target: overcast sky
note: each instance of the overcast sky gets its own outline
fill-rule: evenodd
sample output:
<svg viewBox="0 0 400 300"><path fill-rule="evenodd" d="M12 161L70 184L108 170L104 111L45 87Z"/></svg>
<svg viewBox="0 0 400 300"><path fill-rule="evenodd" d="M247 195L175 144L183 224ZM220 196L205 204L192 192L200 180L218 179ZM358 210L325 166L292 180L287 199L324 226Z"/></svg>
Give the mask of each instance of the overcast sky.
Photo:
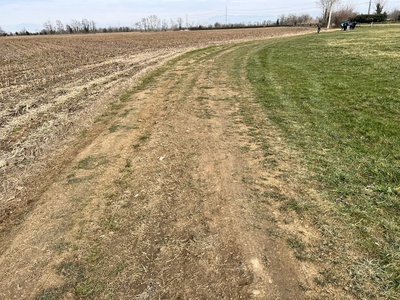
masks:
<svg viewBox="0 0 400 300"><path fill-rule="evenodd" d="M18 31L24 29L32 31L43 29L43 23L47 21L54 22L58 19L65 24L70 23L72 19L80 21L85 18L102 27L113 26L132 26L142 18L151 15L155 15L168 21L175 20L179 17L193 25L205 25L217 21L223 22L227 19L228 23L237 21L248 22L275 20L283 14L302 14L307 13L314 17L321 16L321 10L318 4L319 0L143 0L49 0L0 0L0 27L6 31ZM340 0L343 5L349 4L353 5L356 11L362 13L367 13L369 0ZM400 0L386 0L386 9L400 8Z"/></svg>

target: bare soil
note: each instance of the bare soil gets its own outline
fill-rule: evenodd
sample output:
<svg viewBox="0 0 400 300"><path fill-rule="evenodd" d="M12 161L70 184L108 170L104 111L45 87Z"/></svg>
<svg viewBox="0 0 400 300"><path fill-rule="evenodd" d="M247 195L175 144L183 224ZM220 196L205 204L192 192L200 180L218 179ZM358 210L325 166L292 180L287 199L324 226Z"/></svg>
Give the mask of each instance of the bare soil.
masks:
<svg viewBox="0 0 400 300"><path fill-rule="evenodd" d="M311 243L319 238L315 230L290 212L280 209L279 197L294 197L311 191L304 191L295 174L303 172L296 158L297 154L286 148L284 139L265 117L259 104L255 101L245 75L246 52L256 48L255 44L213 47L189 53L172 61L137 87L112 116L105 116L64 153L62 168L39 180L46 180L46 187L30 210L2 239L0 262L0 299L71 299L82 298L105 299L302 299L315 297L320 293L312 282L319 270L309 262L296 259L296 237Z"/></svg>

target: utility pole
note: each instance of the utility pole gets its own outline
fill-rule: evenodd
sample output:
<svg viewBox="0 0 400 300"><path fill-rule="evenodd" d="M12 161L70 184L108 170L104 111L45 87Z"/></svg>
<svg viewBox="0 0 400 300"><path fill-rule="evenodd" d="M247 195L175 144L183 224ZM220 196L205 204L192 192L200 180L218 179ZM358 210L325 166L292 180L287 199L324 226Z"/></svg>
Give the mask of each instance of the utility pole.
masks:
<svg viewBox="0 0 400 300"><path fill-rule="evenodd" d="M370 15L371 5L372 0L369 1L368 15Z"/></svg>

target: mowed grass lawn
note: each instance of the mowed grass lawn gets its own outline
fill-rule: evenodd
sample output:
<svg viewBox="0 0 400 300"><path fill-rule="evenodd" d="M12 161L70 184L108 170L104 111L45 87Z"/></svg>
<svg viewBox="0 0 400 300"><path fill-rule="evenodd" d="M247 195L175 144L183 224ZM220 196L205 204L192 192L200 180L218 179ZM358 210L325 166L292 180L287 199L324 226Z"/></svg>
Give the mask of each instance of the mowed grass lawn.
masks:
<svg viewBox="0 0 400 300"><path fill-rule="evenodd" d="M319 284L327 283L345 285L345 289L362 298L398 299L400 280L400 25L389 26L360 27L353 31L342 32L338 31L270 41L253 55L248 64L248 73L258 98L264 104L266 114L284 133L290 145L302 152L304 161L310 172L309 182L315 186L330 209L329 213L312 204L305 214L317 224L325 224L320 226L323 238L329 237L331 246L314 250L314 260L323 257L331 263L332 270Z"/></svg>

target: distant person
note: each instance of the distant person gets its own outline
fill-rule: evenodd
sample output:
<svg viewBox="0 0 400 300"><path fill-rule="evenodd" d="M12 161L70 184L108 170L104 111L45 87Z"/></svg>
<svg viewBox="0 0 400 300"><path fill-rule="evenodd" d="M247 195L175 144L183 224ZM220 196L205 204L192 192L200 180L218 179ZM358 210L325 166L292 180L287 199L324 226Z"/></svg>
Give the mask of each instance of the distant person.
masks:
<svg viewBox="0 0 400 300"><path fill-rule="evenodd" d="M317 25L317 33L320 33L321 29L321 25L319 22Z"/></svg>

